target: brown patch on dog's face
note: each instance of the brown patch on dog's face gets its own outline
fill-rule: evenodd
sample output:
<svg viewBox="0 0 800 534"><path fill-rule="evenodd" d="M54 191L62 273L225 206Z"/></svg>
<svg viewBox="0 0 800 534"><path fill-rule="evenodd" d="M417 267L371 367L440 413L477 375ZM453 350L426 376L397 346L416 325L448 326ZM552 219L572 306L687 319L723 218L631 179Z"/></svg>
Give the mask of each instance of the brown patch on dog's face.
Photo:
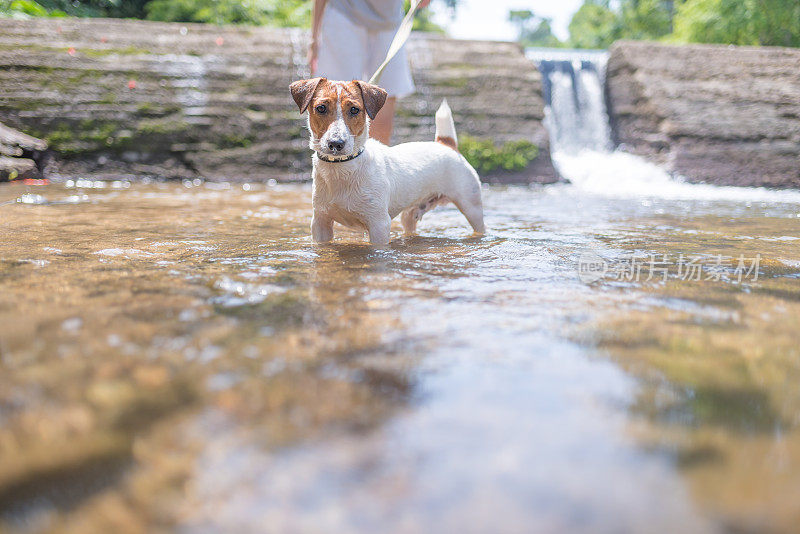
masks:
<svg viewBox="0 0 800 534"><path fill-rule="evenodd" d="M293 96L301 111L309 110L308 120L312 135L312 148L333 155L349 154L354 148L355 140L364 134L367 127L367 117L373 118L385 101L387 93L379 87L359 81L343 82L336 82L321 78L295 82L291 87Z"/></svg>
<svg viewBox="0 0 800 534"><path fill-rule="evenodd" d="M308 111L309 115L309 126L315 138L321 138L324 133L335 119L336 114L331 112L334 108L337 97L337 93L334 84L325 79L316 87L309 101Z"/></svg>
<svg viewBox="0 0 800 534"><path fill-rule="evenodd" d="M312 132L320 139L339 116L336 109L341 113L341 117L351 134L356 137L360 135L366 126L366 115L364 111L364 102L357 84L353 82L332 82L325 80L318 87L312 98L309 108L309 121Z"/></svg>

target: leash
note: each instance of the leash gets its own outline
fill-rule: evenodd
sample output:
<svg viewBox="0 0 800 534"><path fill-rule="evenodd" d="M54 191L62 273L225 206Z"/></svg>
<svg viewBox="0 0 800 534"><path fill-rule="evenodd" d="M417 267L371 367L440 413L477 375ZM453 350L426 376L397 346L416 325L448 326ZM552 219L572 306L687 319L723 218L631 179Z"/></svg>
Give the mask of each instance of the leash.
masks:
<svg viewBox="0 0 800 534"><path fill-rule="evenodd" d="M419 7L420 0L411 0L411 6L400 25L396 33L388 51L385 59L369 80L368 83L373 84L377 84L386 66L390 62L403 46L411 34L413 23L413 19Z"/></svg>

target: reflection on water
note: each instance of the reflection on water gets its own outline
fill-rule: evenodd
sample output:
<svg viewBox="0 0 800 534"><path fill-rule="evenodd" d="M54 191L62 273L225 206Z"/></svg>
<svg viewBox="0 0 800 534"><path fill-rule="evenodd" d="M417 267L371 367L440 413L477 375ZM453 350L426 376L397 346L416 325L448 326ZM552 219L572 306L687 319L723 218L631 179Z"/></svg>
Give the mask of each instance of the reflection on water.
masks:
<svg viewBox="0 0 800 534"><path fill-rule="evenodd" d="M336 244L316 247L308 238L310 191L302 187L96 184L89 182L33 188L9 184L0 193L0 531L139 532L171 527L191 532L308 532L475 532L792 530L800 519L800 408L797 318L800 313L800 247L797 204L596 197L571 187L487 189L485 197L489 235L473 239L455 209L436 210L422 225L420 237L397 238L386 248L369 247L360 235L342 230ZM681 280L580 283L576 259L587 250L607 258L636 254L763 256L759 282Z"/></svg>

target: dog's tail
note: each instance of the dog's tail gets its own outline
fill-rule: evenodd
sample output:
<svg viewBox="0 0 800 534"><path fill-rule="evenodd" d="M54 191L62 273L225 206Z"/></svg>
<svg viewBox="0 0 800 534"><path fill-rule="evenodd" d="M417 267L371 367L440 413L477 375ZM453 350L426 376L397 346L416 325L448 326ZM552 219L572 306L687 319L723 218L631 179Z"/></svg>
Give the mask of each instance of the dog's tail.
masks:
<svg viewBox="0 0 800 534"><path fill-rule="evenodd" d="M451 109L449 107L446 99L444 99L441 104L435 115L435 122L436 126L435 137L435 141L458 151L457 137Z"/></svg>

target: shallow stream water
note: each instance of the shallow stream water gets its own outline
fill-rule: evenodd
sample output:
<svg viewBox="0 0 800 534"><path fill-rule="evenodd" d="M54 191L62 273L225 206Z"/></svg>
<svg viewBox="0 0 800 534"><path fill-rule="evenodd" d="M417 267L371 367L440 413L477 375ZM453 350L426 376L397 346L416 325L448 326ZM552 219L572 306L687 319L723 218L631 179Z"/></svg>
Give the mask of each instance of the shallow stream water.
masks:
<svg viewBox="0 0 800 534"><path fill-rule="evenodd" d="M336 243L318 247L309 238L310 190L304 186L76 182L43 186L3 185L0 196L0 531L21 532L376 532L792 532L800 519L800 194L657 185L635 189L568 185L484 189L488 235L473 238L455 208L438 209L421 221L419 237L403 238L398 230L388 248L368 247L363 236L338 227Z"/></svg>

